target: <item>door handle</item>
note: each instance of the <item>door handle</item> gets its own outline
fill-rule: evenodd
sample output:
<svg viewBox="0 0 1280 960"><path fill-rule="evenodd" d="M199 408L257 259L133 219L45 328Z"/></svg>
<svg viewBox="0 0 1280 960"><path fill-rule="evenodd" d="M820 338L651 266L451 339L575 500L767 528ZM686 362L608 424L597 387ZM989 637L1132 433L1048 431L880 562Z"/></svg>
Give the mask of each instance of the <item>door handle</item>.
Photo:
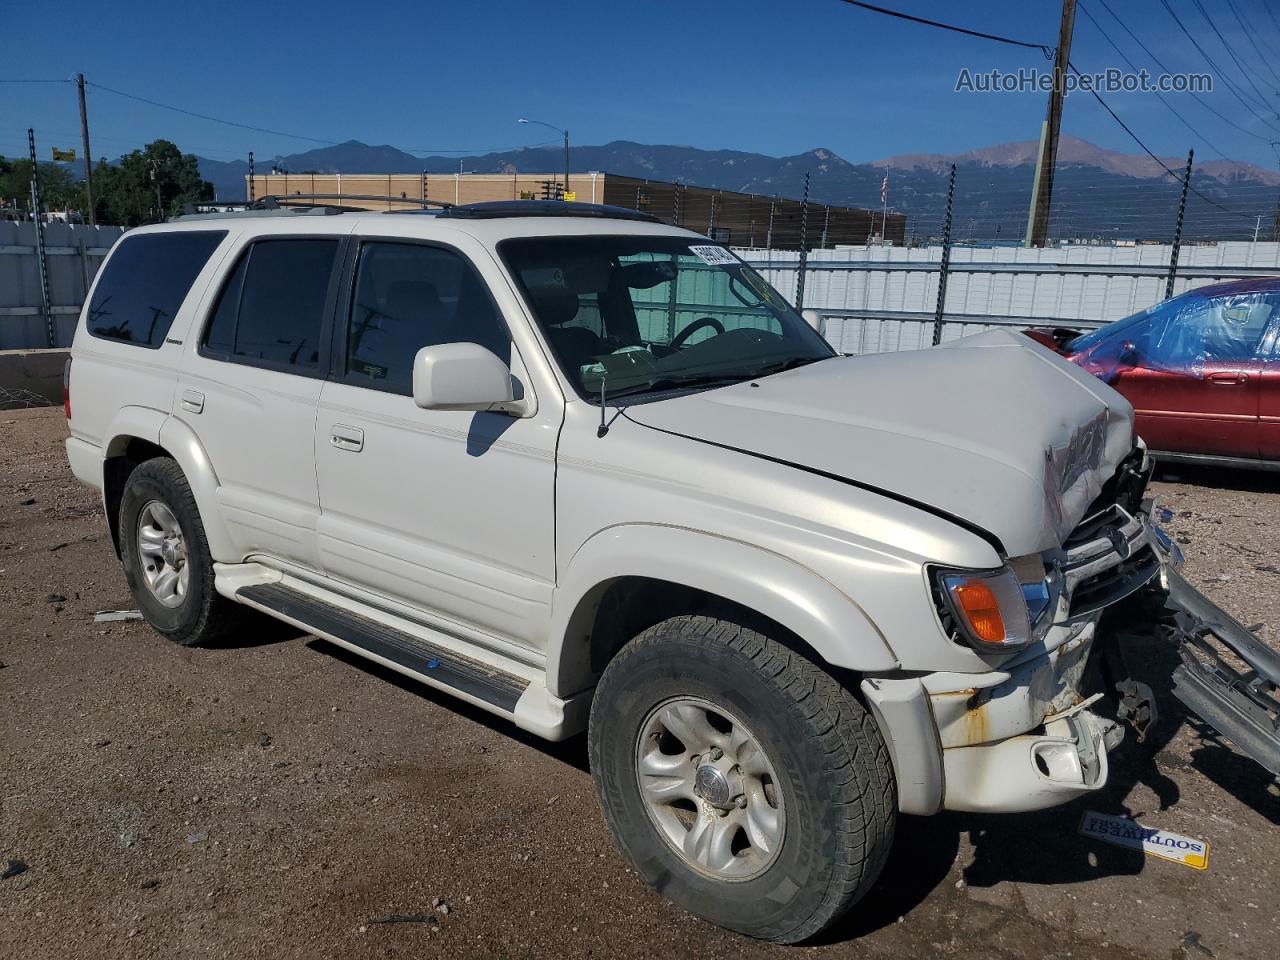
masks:
<svg viewBox="0 0 1280 960"><path fill-rule="evenodd" d="M1227 385L1242 384L1248 380L1248 374L1241 372L1221 372L1208 374L1206 379L1211 383Z"/></svg>
<svg viewBox="0 0 1280 960"><path fill-rule="evenodd" d="M197 390L187 389L182 392L180 403L183 410L197 414L202 412L205 400L205 395Z"/></svg>
<svg viewBox="0 0 1280 960"><path fill-rule="evenodd" d="M331 445L338 449L350 452L359 452L363 449L364 435L363 429L342 424L335 424L331 427L330 440Z"/></svg>

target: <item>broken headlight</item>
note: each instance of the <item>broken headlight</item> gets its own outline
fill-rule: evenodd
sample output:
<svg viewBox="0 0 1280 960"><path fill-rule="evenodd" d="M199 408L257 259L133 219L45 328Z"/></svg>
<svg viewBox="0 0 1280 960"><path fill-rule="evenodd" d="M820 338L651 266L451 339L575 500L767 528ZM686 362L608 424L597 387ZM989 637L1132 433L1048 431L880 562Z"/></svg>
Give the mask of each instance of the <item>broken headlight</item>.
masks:
<svg viewBox="0 0 1280 960"><path fill-rule="evenodd" d="M1031 613L1019 579L1011 568L1005 567L996 570L979 571L938 568L932 572L943 625L959 639L978 650L990 652L1005 652L1023 647L1033 639ZM1041 614L1050 606L1047 595L1042 606L1033 596Z"/></svg>

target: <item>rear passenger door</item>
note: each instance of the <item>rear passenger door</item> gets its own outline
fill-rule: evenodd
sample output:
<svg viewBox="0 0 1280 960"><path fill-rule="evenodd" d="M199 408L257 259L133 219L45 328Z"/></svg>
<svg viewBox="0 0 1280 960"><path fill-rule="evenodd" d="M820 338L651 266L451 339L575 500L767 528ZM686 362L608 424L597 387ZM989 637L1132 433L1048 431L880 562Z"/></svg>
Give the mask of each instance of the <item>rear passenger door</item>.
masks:
<svg viewBox="0 0 1280 960"><path fill-rule="evenodd" d="M218 503L229 534L243 558L261 555L315 568L318 564L315 534L319 505L312 441L318 395L329 360L329 333L344 240L334 236L273 236L244 243L207 313L178 383L174 415L192 427L208 455L218 478Z"/></svg>
<svg viewBox="0 0 1280 960"><path fill-rule="evenodd" d="M562 407L541 402L533 416L521 418L501 413L423 410L412 399L412 364L422 346L467 341L482 345L508 364L527 392L533 387L488 284L505 282L485 248L471 240L469 250L418 241L368 237L353 252L348 284L335 324L333 371L321 394L314 442L322 512L319 527L322 564L328 575L419 610L431 625L511 655L514 647L537 647L546 637L554 575L554 455Z"/></svg>

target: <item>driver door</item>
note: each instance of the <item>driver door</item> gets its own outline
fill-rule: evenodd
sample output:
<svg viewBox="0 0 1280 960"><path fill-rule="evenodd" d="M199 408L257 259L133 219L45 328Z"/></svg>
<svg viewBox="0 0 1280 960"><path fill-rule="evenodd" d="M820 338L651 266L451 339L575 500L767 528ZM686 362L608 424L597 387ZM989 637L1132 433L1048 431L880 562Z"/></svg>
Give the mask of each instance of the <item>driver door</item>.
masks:
<svg viewBox="0 0 1280 960"><path fill-rule="evenodd" d="M477 243L466 249L392 237L361 236L346 273L336 324L332 370L319 395L314 445L321 514L316 529L325 574L416 609L429 624L509 655L545 645L554 581L555 451L561 417L555 403L541 403L533 416L521 418L501 413L419 409L412 397L412 363L419 347L463 341L478 343L510 365L514 377L532 391L532 384L489 284L503 282L492 260Z"/></svg>

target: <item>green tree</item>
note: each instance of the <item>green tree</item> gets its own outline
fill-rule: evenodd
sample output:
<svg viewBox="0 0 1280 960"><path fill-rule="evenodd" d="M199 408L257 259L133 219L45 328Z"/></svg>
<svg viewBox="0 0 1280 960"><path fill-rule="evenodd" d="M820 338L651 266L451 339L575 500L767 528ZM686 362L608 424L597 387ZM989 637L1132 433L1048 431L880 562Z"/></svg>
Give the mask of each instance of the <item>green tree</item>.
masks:
<svg viewBox="0 0 1280 960"><path fill-rule="evenodd" d="M99 164L94 173L95 206L99 223L119 224L131 227L160 220L180 212L186 204L214 199L213 185L200 178L196 156L182 153L176 145L166 140L158 140L124 156L114 165Z"/></svg>
<svg viewBox="0 0 1280 960"><path fill-rule="evenodd" d="M51 163L39 163L38 169L41 203L43 210L83 209L84 203L83 184L67 168ZM31 161L26 158L8 159L0 155L0 206L12 204L23 210L30 210Z"/></svg>

